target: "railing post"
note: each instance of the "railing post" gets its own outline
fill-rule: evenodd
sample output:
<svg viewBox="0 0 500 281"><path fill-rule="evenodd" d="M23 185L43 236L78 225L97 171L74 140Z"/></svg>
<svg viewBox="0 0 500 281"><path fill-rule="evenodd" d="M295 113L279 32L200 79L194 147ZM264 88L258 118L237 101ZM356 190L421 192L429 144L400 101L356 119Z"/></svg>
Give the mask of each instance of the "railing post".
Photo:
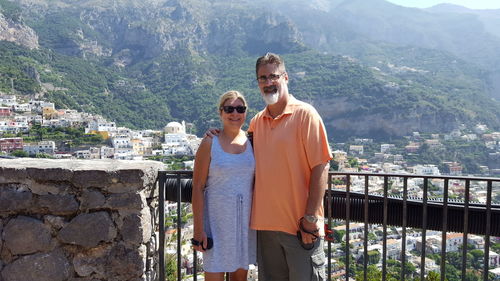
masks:
<svg viewBox="0 0 500 281"><path fill-rule="evenodd" d="M363 274L364 280L367 280L367 276L368 254L368 249L367 251L368 243L368 232L369 210L369 202L368 198L369 186L369 177L367 174L365 177L364 199L365 197L364 208L364 229L365 233L364 238L365 238L364 245L364 249L363 253L364 257L363 262L363 269L364 267Z"/></svg>
<svg viewBox="0 0 500 281"><path fill-rule="evenodd" d="M486 281L488 280L489 266L489 252L490 244L491 222L491 211L492 189L492 181L488 181L487 184L487 189L486 216L485 237L484 263L483 280Z"/></svg>
<svg viewBox="0 0 500 281"><path fill-rule="evenodd" d="M178 271L177 280L181 281L182 278L181 265L182 247L181 242L182 235L181 230L181 211L182 213L181 204L181 175L179 172L177 175L177 254L177 273Z"/></svg>
<svg viewBox="0 0 500 281"><path fill-rule="evenodd" d="M166 177L165 173L161 172L159 174L158 189L159 187L159 241L159 275L160 281L165 281L165 187Z"/></svg>
<svg viewBox="0 0 500 281"><path fill-rule="evenodd" d="M388 193L388 176L384 176L384 187L383 185L384 190L383 211L383 235L382 266L382 280L385 281L387 272L386 266L387 250L387 221L388 203L387 199Z"/></svg>
<svg viewBox="0 0 500 281"><path fill-rule="evenodd" d="M427 207L428 177L424 177L424 181L423 200L423 211L422 226L421 247L421 262L420 271L421 269L420 276L420 280L424 280L425 274L425 268L426 246L426 242L427 220Z"/></svg>
<svg viewBox="0 0 500 281"><path fill-rule="evenodd" d="M405 280L406 270L406 237L407 215L407 192L408 178L404 176L403 191L403 207L402 228L402 240L401 261L401 280L403 281Z"/></svg>
<svg viewBox="0 0 500 281"><path fill-rule="evenodd" d="M444 183L444 189L443 206L442 227L441 260L440 266L441 276L441 281L445 281L446 269L445 271L446 261L446 238L447 226L448 204L448 198L449 180L445 178Z"/></svg>
<svg viewBox="0 0 500 281"><path fill-rule="evenodd" d="M329 230L331 229L332 207L331 208L332 200L332 194L331 196L332 188L332 176L329 172L328 175L328 182L327 213L327 225ZM328 258L327 262L328 274L328 281L331 281L331 272L332 268L331 261L331 245L332 243L330 239L327 241L328 249Z"/></svg>
<svg viewBox="0 0 500 281"><path fill-rule="evenodd" d="M465 188L464 209L463 218L464 222L463 229L463 233L462 254L462 279L465 280L466 273L467 259L466 261L467 255L468 241L468 225L469 203L470 185L470 181L468 178L466 181Z"/></svg>
<svg viewBox="0 0 500 281"><path fill-rule="evenodd" d="M349 238L350 230L349 226L350 222L350 184L351 180L350 179L350 175L347 175L346 178L346 280L349 280L349 272L350 268L349 264L350 260L350 251Z"/></svg>

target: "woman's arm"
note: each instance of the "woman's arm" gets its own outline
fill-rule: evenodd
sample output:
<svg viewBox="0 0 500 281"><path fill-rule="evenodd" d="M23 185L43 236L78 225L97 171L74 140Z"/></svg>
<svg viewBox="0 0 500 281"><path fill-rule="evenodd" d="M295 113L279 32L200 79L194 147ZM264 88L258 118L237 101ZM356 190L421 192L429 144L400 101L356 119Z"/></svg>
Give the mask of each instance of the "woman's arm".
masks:
<svg viewBox="0 0 500 281"><path fill-rule="evenodd" d="M194 239L203 243L205 249L207 245L207 237L205 232L203 223L204 209L204 191L208 175L209 167L211 159L211 150L212 138L206 137L202 140L195 157L195 162L193 174L193 182L192 203L194 219ZM203 252L202 245L193 247L195 250Z"/></svg>

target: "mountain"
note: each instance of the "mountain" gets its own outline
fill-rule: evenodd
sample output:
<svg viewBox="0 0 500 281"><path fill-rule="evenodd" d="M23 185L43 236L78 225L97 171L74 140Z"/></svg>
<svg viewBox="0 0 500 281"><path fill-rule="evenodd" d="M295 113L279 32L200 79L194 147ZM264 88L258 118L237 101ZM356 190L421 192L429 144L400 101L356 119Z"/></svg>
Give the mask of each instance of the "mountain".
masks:
<svg viewBox="0 0 500 281"><path fill-rule="evenodd" d="M263 107L255 80L255 59L269 50L284 55L290 76L290 89L294 95L315 105L322 116L331 137L340 140L353 136L384 138L406 135L413 131L430 132L448 132L462 124L486 123L491 129L500 129L500 102L490 99L495 86L491 79L498 68L498 57L491 54L499 48L497 35L488 32L477 16L465 13L424 10L400 7L381 0L338 0L290 1L168 0L123 0L119 1L71 0L0 0L0 14L24 34L38 43L32 47L20 40L7 40L15 43L0 42L0 91L8 92L13 78L17 92L29 95L42 95L58 105L98 113L132 128L161 128L171 119L193 121L199 132L218 124L216 104L219 95L230 89L240 90L249 98L251 115Z"/></svg>

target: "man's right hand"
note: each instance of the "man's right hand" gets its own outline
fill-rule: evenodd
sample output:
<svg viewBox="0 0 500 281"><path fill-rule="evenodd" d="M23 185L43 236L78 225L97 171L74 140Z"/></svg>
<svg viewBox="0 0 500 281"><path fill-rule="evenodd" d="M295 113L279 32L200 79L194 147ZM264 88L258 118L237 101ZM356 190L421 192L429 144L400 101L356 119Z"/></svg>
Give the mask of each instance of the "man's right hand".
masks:
<svg viewBox="0 0 500 281"><path fill-rule="evenodd" d="M216 128L210 128L205 132L204 137L214 138L212 137L217 136L218 136L220 132L220 129Z"/></svg>

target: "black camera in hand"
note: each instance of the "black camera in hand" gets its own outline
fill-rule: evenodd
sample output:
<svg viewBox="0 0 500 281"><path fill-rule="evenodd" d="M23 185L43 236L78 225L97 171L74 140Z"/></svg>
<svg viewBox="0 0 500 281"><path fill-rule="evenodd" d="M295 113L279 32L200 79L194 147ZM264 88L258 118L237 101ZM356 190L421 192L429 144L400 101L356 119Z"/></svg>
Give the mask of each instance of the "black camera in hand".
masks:
<svg viewBox="0 0 500 281"><path fill-rule="evenodd" d="M197 246L201 245L202 249L204 250L208 250L212 248L213 246L213 239L209 237L207 237L207 244L205 248L204 246L200 241L196 240L193 237L191 240L192 245Z"/></svg>

